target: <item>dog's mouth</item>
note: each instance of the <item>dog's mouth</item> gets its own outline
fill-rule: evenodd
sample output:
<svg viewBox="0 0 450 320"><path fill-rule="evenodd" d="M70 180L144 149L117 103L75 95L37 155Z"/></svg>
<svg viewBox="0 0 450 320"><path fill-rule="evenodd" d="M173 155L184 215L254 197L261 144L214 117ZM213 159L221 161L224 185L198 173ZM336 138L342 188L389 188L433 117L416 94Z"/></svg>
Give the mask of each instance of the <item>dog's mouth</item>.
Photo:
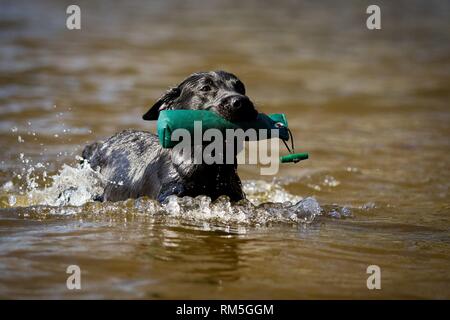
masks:
<svg viewBox="0 0 450 320"><path fill-rule="evenodd" d="M257 118L258 112L253 108L254 109L249 109L241 110L229 113L221 114L220 115L226 119L232 122L241 122L252 121L256 119Z"/></svg>

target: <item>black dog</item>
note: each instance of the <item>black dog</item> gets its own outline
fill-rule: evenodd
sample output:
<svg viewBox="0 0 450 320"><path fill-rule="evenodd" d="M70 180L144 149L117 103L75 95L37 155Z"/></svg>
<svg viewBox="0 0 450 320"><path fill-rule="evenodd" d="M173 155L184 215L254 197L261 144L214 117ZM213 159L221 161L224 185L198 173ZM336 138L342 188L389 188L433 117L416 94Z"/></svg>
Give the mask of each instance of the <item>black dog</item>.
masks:
<svg viewBox="0 0 450 320"><path fill-rule="evenodd" d="M228 195L233 202L244 198L240 180L237 174L237 164L194 164L191 158L187 159L172 149L165 149L160 146L157 136L149 132L142 131L126 130L111 137L104 142L98 142L85 147L82 154L83 158L89 162L92 168L99 170L107 182L103 194L98 199L105 201L116 201L145 196L157 199L161 202L170 195L189 196L206 195L214 199L222 195ZM235 75L223 71L194 73L177 86L167 91L143 116L143 120L157 120L160 110L175 109L210 110L231 121L243 121L254 120L257 116L257 112L253 104L245 94L245 86Z"/></svg>

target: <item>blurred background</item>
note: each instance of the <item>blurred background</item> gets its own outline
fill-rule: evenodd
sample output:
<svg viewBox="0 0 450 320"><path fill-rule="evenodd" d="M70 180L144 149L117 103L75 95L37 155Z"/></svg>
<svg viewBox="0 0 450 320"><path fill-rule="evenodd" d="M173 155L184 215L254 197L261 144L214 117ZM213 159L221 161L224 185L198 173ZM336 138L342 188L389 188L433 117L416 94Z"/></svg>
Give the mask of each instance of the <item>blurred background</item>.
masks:
<svg viewBox="0 0 450 320"><path fill-rule="evenodd" d="M141 116L168 87L178 83L192 72L222 69L236 74L246 85L248 94L263 113L281 112L286 113L295 138L297 150L310 152L310 160L294 165L283 165L277 178L285 179L285 188L294 195L316 197L321 205L349 206L355 209L357 219L367 219L376 224L377 236L371 228L351 234L355 246L329 249L337 255L351 252L352 258L371 252L381 256L398 254L402 258L390 260L399 273L405 265L411 266L409 278L402 273L390 275L398 287L387 296L414 297L413 291L428 297L449 297L449 232L450 70L450 1L227 1L223 0L201 1L75 1L81 8L81 30L70 31L66 27L66 9L73 1L0 1L0 148L1 152L0 186L12 180L17 186L24 166L22 152L28 162L43 163L53 174L65 163L73 163L85 144L127 128L154 130L154 124L141 120ZM366 9L371 3L381 6L381 30L368 30ZM258 176L258 167L244 166L239 170L243 179L273 179ZM311 297L335 297L342 293L337 284L335 294L318 291ZM297 291L287 287L280 297L297 297ZM379 249L368 249L366 244L381 240ZM330 246L339 231L332 231L328 239ZM415 279L419 287L412 287L408 279Z"/></svg>
<svg viewBox="0 0 450 320"><path fill-rule="evenodd" d="M402 180L413 188L431 176L445 184L448 179L449 58L449 3L445 1L381 1L382 30L370 31L366 27L368 1L266 1L149 1L80 1L82 30L69 31L66 27L66 9L70 1L2 1L0 13L0 141L3 152L1 180L7 180L17 164L17 157L21 147L29 155L59 165L72 159L87 142L105 137L125 128L152 129L153 124L141 120L141 116L168 87L178 83L193 71L224 69L238 75L246 85L249 94L262 112L286 112L293 128L299 149L309 151L313 160L297 166L284 166L281 175L302 175L302 168L318 170L340 170L350 167L372 170L373 179L382 177L390 182ZM434 182L427 191L427 196L447 195L446 187ZM11 128L16 128L25 142L23 146L17 143L17 135L11 135ZM244 175L258 173L257 168L242 169Z"/></svg>

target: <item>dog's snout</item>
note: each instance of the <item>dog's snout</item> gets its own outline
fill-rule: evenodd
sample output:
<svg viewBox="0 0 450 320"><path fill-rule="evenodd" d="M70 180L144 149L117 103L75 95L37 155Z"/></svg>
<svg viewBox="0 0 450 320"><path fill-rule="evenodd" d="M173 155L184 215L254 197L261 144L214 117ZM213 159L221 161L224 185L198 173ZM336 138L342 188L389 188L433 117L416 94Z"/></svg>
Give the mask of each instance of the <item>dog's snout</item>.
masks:
<svg viewBox="0 0 450 320"><path fill-rule="evenodd" d="M253 106L249 99L246 96L242 97L238 96L240 97L233 97L231 103L232 107L238 109L245 108L247 107L252 108Z"/></svg>
<svg viewBox="0 0 450 320"><path fill-rule="evenodd" d="M249 98L245 96L241 95L234 95L226 98L222 100L222 107L226 110L223 110L231 120L239 121L243 121L252 120L256 118L257 112L253 104Z"/></svg>

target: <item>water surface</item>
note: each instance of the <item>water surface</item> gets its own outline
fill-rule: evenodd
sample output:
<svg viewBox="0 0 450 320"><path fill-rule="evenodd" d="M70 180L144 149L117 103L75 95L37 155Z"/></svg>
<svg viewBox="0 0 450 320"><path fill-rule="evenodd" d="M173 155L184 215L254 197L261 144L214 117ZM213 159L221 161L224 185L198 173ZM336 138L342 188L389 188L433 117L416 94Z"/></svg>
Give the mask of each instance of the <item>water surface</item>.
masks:
<svg viewBox="0 0 450 320"><path fill-rule="evenodd" d="M369 31L365 27L367 1L321 2L274 1L263 4L258 1L128 1L112 5L107 1L77 1L82 10L82 31L67 31L65 24L67 2L47 1L0 1L0 150L0 298L450 298L449 178L450 6L446 1L378 1L382 9L382 31ZM225 198L211 204L207 198L173 199L163 207L148 199L103 204L86 202L95 187L95 176L75 159L85 144L127 128L154 130L154 125L141 120L141 116L166 89L194 71L223 69L237 74L246 85L248 94L262 112L286 112L299 151L309 151L311 159L296 165L283 165L276 177L260 176L258 166L243 166L239 169L250 201L233 206ZM65 269L74 263L82 269L82 291L67 291ZM366 267L377 264L382 269L382 290L366 289ZM74 187L77 193L67 202L56 203L61 189ZM267 209L267 202L277 203L274 210Z"/></svg>

